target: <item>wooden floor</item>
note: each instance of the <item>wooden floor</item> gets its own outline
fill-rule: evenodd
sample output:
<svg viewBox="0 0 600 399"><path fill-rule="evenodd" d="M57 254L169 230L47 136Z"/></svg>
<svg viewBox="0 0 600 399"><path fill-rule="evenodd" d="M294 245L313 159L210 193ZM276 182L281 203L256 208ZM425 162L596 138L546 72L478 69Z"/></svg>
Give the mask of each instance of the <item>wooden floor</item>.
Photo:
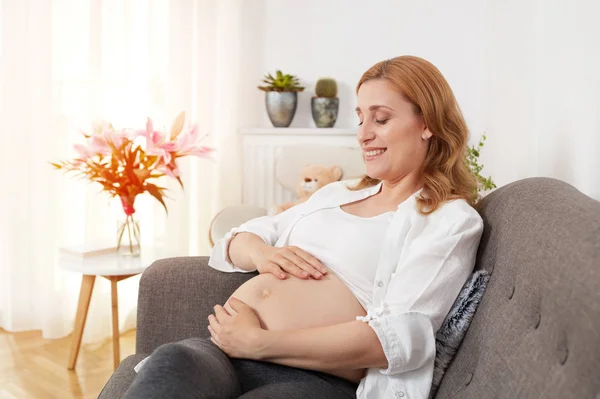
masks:
<svg viewBox="0 0 600 399"><path fill-rule="evenodd" d="M75 371L67 371L67 363L71 341L70 336L62 339L50 340L42 339L40 331L10 333L0 328L0 399L34 399L75 398L96 399L105 383L113 372L112 342L110 338L99 344L82 344ZM120 342L121 360L135 352L135 329L121 335Z"/></svg>

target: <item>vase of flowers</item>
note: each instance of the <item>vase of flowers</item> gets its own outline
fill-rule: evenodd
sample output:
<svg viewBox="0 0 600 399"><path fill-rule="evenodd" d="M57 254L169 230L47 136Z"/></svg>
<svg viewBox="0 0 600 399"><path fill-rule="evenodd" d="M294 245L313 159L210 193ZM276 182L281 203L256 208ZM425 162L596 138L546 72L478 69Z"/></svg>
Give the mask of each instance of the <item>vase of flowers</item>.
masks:
<svg viewBox="0 0 600 399"><path fill-rule="evenodd" d="M181 178L177 160L183 157L192 156L208 158L213 149L198 144L198 133L196 125L185 128L185 113L181 112L175 119L169 131L162 131L155 128L152 120L148 117L145 129L116 129L109 123L102 123L95 126L92 133L83 133L85 143L75 144L74 148L78 155L77 158L51 164L56 168L101 185L103 190L112 197L119 197L123 212L116 231L117 250L120 255L139 256L141 251L140 226L135 216L135 202L138 195L148 193L161 203L168 214L168 210L164 198L166 189L158 184L158 180L164 177L176 179L183 190L184 186Z"/></svg>

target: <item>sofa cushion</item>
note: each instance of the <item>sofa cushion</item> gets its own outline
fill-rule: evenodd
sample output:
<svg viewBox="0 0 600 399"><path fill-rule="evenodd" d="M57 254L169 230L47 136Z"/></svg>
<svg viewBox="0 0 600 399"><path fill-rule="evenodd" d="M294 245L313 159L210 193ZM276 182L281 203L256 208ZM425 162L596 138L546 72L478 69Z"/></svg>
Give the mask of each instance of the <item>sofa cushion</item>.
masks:
<svg viewBox="0 0 600 399"><path fill-rule="evenodd" d="M133 367L149 355L145 354L134 354L124 359L119 365L116 371L112 375L100 393L98 399L117 399L122 397L133 381L136 375Z"/></svg>
<svg viewBox="0 0 600 399"><path fill-rule="evenodd" d="M436 334L436 355L433 379L430 397L434 397L438 389L444 374L459 348L486 288L490 276L488 271L480 270L475 272L468 278L441 327Z"/></svg>

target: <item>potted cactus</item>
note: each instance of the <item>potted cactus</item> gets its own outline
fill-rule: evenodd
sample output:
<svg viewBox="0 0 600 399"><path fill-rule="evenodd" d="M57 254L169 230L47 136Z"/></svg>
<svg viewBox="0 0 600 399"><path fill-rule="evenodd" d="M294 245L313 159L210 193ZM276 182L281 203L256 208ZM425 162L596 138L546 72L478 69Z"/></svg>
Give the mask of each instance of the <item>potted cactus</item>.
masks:
<svg viewBox="0 0 600 399"><path fill-rule="evenodd" d="M311 101L312 116L316 126L320 128L333 127L337 119L339 104L339 100L337 97L337 84L335 80L330 78L322 78L317 81L315 89L315 95Z"/></svg>
<svg viewBox="0 0 600 399"><path fill-rule="evenodd" d="M259 89L266 92L265 100L267 112L271 123L276 127L288 127L291 123L295 114L297 105L297 92L303 91L305 87L301 87L298 79L295 75L284 74L279 70L277 70L274 78L271 74L267 74L262 81L267 86L258 86Z"/></svg>

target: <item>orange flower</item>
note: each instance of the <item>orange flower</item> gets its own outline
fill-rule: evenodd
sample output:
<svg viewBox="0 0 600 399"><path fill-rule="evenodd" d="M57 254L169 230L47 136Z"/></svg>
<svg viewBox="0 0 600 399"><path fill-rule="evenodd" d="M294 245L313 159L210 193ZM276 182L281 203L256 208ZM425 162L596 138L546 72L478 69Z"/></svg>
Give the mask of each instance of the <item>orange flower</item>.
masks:
<svg viewBox="0 0 600 399"><path fill-rule="evenodd" d="M175 120L169 134L154 130L152 122L148 117L146 130L138 131L124 129L116 130L110 125L97 125L92 135L84 134L86 144L76 144L74 148L80 157L51 164L56 168L100 184L103 190L113 197L119 196L126 216L131 216L135 211L134 205L137 195L147 192L159 201L167 212L167 207L163 197L166 189L157 185L154 180L164 176L175 178L183 186L176 161L179 157L190 156L207 157L214 150L208 147L198 146L196 128L192 127L182 134L185 116L182 111ZM134 141L139 135L146 136L146 149Z"/></svg>

